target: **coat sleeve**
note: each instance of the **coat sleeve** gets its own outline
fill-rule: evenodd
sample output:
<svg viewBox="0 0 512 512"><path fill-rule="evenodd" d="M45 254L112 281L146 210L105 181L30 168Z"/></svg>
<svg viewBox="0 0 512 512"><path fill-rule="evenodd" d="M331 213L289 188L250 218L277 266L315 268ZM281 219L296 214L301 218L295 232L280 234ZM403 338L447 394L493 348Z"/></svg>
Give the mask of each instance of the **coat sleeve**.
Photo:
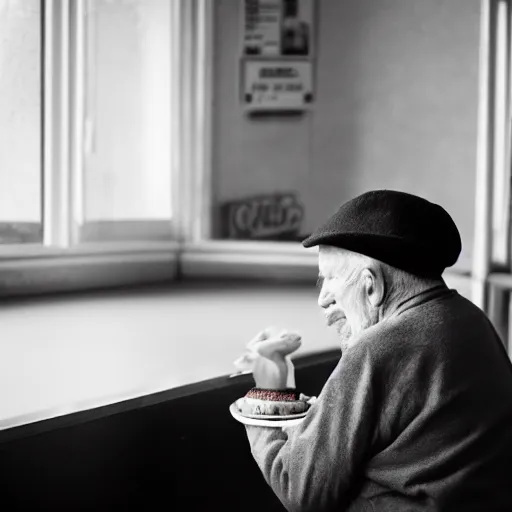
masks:
<svg viewBox="0 0 512 512"><path fill-rule="evenodd" d="M321 512L340 509L341 505L347 502L364 464L372 441L377 415L374 387L375 377L370 358L366 349L353 347L341 359L303 421L297 425L281 429L255 426L246 426L251 452L265 479L287 510L304 512L308 511Z"/></svg>

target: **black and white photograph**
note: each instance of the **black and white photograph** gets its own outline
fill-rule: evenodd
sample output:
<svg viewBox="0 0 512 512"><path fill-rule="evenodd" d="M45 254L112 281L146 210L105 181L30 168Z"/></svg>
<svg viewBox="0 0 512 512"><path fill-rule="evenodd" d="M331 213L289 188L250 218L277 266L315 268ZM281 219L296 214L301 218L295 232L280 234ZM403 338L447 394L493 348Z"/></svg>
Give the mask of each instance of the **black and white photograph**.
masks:
<svg viewBox="0 0 512 512"><path fill-rule="evenodd" d="M0 0L0 508L2 512L148 511L216 512L512 512L512 0Z"/></svg>

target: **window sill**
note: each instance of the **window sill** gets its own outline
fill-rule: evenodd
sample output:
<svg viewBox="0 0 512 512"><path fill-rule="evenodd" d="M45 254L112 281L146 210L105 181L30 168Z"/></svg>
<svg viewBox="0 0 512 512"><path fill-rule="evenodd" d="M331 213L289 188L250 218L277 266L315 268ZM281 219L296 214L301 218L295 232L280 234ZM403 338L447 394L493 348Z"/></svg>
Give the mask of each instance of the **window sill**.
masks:
<svg viewBox="0 0 512 512"><path fill-rule="evenodd" d="M150 284L175 280L178 276L188 279L264 280L303 283L315 283L318 273L318 248L304 249L299 242L218 241L214 240L195 243L161 242L115 242L109 243L93 242L69 248L47 248L41 245L7 246L0 247L0 297L24 295L33 295L67 291L74 291ZM450 286L462 289L461 293L469 298L471 281L469 266L462 262L445 273L445 279Z"/></svg>
<svg viewBox="0 0 512 512"><path fill-rule="evenodd" d="M185 244L181 257L181 270L184 278L211 277L225 278L272 279L313 282L317 279L318 271L317 265L318 253L318 248L304 249L299 243L293 242L210 241L193 244Z"/></svg>
<svg viewBox="0 0 512 512"><path fill-rule="evenodd" d="M305 249L299 242L264 242L242 241L227 241L215 240L191 244L185 244L181 256L182 273L186 277L243 277L266 278L279 277L285 279L302 279L308 281L312 279L316 280L318 273L318 248ZM469 262L462 260L445 273L470 278L470 266Z"/></svg>
<svg viewBox="0 0 512 512"><path fill-rule="evenodd" d="M3 246L0 251L0 296L5 297L85 290L147 284L175 279L178 271L179 244L175 242L147 243L127 243L97 243L85 244L71 248L46 248L40 245L14 246Z"/></svg>

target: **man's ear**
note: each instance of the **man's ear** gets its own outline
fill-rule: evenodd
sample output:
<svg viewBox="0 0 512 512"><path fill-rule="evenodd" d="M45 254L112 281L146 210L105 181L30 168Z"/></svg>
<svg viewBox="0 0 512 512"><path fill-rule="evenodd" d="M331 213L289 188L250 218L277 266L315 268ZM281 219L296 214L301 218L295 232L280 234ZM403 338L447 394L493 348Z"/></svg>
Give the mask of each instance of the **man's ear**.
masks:
<svg viewBox="0 0 512 512"><path fill-rule="evenodd" d="M385 297L385 281L384 276L380 268L365 268L362 273L362 275L364 286L368 300L373 307L378 307L382 305Z"/></svg>

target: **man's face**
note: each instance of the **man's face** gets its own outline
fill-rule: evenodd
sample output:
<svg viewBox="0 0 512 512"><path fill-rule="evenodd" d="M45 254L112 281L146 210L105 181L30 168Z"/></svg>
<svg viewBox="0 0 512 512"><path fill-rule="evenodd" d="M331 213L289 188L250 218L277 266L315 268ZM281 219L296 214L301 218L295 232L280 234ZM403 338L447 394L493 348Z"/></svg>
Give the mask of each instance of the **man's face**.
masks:
<svg viewBox="0 0 512 512"><path fill-rule="evenodd" d="M341 340L342 350L350 346L352 337L377 322L375 314L367 300L366 291L361 276L361 269L354 268L350 259L343 261L342 253L321 247L319 254L319 281L320 291L318 305L324 309L328 326L335 326Z"/></svg>

